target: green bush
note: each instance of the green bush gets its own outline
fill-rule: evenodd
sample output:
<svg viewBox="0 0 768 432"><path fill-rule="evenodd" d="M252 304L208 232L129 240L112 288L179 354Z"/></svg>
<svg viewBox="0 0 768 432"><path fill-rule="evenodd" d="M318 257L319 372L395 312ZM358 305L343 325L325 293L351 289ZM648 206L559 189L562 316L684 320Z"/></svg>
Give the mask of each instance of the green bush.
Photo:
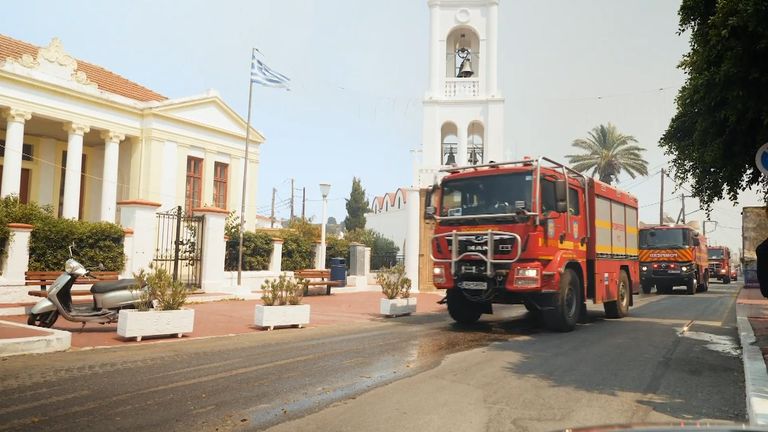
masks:
<svg viewBox="0 0 768 432"><path fill-rule="evenodd" d="M7 226L10 223L22 223L34 225L38 225L38 222L43 220L52 219L52 210L50 206L43 207L36 204L22 204L16 196L11 195L0 200L0 260L6 257L8 241L10 237L10 232Z"/></svg>
<svg viewBox="0 0 768 432"><path fill-rule="evenodd" d="M268 269L273 248L272 236L264 232L249 232L247 231L243 233L243 254L242 271L259 271ZM236 271L237 267L239 251L239 233L233 232L236 236L229 239L226 245L225 271Z"/></svg>
<svg viewBox="0 0 768 432"><path fill-rule="evenodd" d="M103 264L105 271L122 271L125 261L123 241L125 236L122 228L115 224L104 222L91 222L62 219L49 218L40 220L36 223L31 235L29 250L30 254L29 269L35 271L46 271L61 270L65 262L69 257L69 246L74 243L73 257L89 269L96 270L99 264Z"/></svg>

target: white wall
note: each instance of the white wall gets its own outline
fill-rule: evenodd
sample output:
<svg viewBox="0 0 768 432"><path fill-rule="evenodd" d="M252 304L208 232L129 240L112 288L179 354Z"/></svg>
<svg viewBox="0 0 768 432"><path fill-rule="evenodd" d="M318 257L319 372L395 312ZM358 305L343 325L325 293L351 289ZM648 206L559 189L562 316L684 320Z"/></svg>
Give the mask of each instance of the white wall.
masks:
<svg viewBox="0 0 768 432"><path fill-rule="evenodd" d="M390 210L387 212L382 212L377 214L371 213L366 213L366 228L371 229L378 232L395 243L400 249L399 253L403 254L403 244L406 237L407 223L408 223L406 205L401 209Z"/></svg>

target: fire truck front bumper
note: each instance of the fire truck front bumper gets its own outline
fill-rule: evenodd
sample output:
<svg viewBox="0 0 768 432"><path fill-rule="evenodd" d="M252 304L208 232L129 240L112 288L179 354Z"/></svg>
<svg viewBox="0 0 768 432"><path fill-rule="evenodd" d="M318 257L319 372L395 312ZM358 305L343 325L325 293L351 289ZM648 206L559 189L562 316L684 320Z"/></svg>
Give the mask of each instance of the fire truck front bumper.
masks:
<svg viewBox="0 0 768 432"><path fill-rule="evenodd" d="M640 268L640 275L641 283L650 284L658 283L685 284L690 278L694 277L695 266L691 263L673 263L663 262L661 263L641 263Z"/></svg>

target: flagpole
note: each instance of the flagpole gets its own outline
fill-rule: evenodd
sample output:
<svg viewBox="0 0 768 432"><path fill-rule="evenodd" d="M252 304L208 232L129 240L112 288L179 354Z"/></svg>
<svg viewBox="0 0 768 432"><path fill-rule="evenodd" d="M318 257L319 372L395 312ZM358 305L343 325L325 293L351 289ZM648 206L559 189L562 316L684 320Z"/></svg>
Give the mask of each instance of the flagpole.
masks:
<svg viewBox="0 0 768 432"><path fill-rule="evenodd" d="M238 251L238 264L237 285L241 287L242 277L243 241L243 237L245 224L246 192L247 182L249 147L251 116L252 96L253 82L249 67L249 88L248 101L247 124L245 144L245 151L243 177L241 206L240 219L239 242ZM256 49L252 47L252 57L251 64L252 64Z"/></svg>

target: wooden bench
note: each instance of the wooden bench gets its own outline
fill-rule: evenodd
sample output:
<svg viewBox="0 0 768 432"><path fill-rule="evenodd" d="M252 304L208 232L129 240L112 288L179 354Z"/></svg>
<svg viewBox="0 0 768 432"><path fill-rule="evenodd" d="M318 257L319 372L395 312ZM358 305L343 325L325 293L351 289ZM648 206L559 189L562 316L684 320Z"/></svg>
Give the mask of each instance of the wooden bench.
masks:
<svg viewBox="0 0 768 432"><path fill-rule="evenodd" d="M311 286L326 286L326 295L331 295L331 287L340 287L343 283L340 281L334 281L330 280L330 270L324 269L307 269L303 270L298 270L294 272L295 277L307 280L304 286L304 295L308 295L310 285Z"/></svg>
<svg viewBox="0 0 768 432"><path fill-rule="evenodd" d="M27 271L25 274L25 285L30 286L40 285L40 290L32 290L28 291L28 295L40 297L47 297L46 287L52 284L62 273L54 271ZM74 284L92 284L99 281L110 280L118 280L119 272L109 271L95 271L86 276L79 277L75 280ZM91 295L90 291L77 290L79 291L74 290L70 293L74 296L83 295Z"/></svg>

